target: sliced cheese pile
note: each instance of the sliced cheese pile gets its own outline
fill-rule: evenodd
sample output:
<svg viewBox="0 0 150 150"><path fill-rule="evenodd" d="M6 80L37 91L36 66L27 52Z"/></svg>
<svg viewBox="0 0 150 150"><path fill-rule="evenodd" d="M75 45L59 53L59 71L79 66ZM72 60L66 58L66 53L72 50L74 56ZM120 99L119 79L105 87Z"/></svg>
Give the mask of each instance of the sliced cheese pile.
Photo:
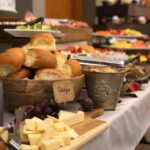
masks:
<svg viewBox="0 0 150 150"><path fill-rule="evenodd" d="M74 129L70 128L70 127L59 120L50 116L44 120L42 120L38 118L35 117L31 119L26 119L22 125L21 130L21 139L22 143L30 143L28 144L22 144L20 150L56 150L67 145L70 145L71 141L79 136Z"/></svg>
<svg viewBox="0 0 150 150"><path fill-rule="evenodd" d="M84 112L80 111L79 111L76 113L72 112L64 111L61 110L59 114L59 120L70 126L71 126L75 125L84 121Z"/></svg>

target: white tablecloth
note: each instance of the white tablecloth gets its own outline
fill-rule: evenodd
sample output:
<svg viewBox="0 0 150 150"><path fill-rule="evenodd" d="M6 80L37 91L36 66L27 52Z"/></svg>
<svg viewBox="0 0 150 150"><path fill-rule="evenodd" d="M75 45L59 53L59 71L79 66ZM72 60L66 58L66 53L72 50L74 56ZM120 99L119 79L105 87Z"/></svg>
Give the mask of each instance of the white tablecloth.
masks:
<svg viewBox="0 0 150 150"><path fill-rule="evenodd" d="M150 124L150 83L146 84L148 85L143 85L143 87L144 91L140 91L136 93L138 96L138 98L121 98L122 102L117 105L117 107L116 111L108 111L106 112L101 116L96 119L108 121L109 127L105 132L94 139L87 144L82 147L81 150L134 150L136 146L145 133L148 128Z"/></svg>
<svg viewBox="0 0 150 150"><path fill-rule="evenodd" d="M117 107L116 111L107 111L101 116L96 119L107 121L109 125L108 129L103 133L82 147L80 150L134 150L136 146L139 142L140 140L143 136L150 125L150 83L148 84L143 86L144 91L140 91L136 93L138 96L138 98L121 98L122 102L117 105ZM14 118L14 115L9 113L5 113L5 126L8 122L12 122Z"/></svg>

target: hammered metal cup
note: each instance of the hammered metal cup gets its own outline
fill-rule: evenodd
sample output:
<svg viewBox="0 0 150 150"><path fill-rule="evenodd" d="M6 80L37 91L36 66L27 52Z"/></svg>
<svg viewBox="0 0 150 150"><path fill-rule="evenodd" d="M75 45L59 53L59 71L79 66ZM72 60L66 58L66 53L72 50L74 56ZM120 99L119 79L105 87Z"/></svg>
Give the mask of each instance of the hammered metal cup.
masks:
<svg viewBox="0 0 150 150"><path fill-rule="evenodd" d="M95 107L101 106L106 110L115 110L116 108L117 103L119 99L120 93L122 87L125 74L125 72L107 73L99 72L85 71L85 79L88 95L93 101L95 105Z"/></svg>

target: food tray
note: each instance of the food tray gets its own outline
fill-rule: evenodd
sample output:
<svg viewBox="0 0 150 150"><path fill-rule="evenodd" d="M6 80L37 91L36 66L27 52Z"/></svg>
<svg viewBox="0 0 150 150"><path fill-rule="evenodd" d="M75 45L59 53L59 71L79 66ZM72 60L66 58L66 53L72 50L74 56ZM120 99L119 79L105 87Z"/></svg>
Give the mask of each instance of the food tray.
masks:
<svg viewBox="0 0 150 150"><path fill-rule="evenodd" d="M139 36L135 36L121 35L101 35L94 33L92 35L97 37L110 38L115 38L113 37L118 38L135 38L138 39L136 38L143 39L148 38L148 36L146 35Z"/></svg>
<svg viewBox="0 0 150 150"><path fill-rule="evenodd" d="M26 38L30 37L35 34L44 32L48 32L52 34L55 38L61 38L65 36L63 33L52 30L32 30L34 29L30 30L32 29L27 29L21 30L23 29L19 30L21 29L4 29L5 32L7 32L15 37L26 37Z"/></svg>
<svg viewBox="0 0 150 150"><path fill-rule="evenodd" d="M101 47L106 48L110 48L116 50L114 49L118 50L122 49L123 50L150 50L150 47L136 48L131 48L119 47L115 47L107 45L101 45Z"/></svg>

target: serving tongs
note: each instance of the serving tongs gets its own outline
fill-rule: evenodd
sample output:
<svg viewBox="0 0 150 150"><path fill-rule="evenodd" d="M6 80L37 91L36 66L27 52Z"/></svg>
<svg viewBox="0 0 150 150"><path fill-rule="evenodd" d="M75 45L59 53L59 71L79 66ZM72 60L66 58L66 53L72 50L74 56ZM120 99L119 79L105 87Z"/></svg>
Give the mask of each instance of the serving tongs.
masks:
<svg viewBox="0 0 150 150"><path fill-rule="evenodd" d="M44 21L44 17L39 17L41 18L38 18L33 21L26 23L25 26L37 24L35 23L41 23L41 25Z"/></svg>
<svg viewBox="0 0 150 150"><path fill-rule="evenodd" d="M23 119L23 112L21 108L17 109L15 112L16 120L14 128L14 131L7 144L7 147L11 150L19 150L21 145L20 132L20 125Z"/></svg>
<svg viewBox="0 0 150 150"><path fill-rule="evenodd" d="M70 55L70 58L75 59L79 61L81 65L92 65L103 66L107 66L118 67L123 68L125 63L124 61L120 61L110 60L101 60L96 58L81 56L76 56Z"/></svg>

